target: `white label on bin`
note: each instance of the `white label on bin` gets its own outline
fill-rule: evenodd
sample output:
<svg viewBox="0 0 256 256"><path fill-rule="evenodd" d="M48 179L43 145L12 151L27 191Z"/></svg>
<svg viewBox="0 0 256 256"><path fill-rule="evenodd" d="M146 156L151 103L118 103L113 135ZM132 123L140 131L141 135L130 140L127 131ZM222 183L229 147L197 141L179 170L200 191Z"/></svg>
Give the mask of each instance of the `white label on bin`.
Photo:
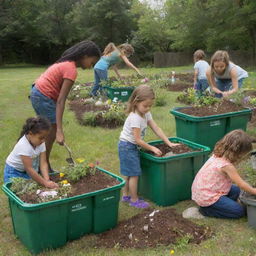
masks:
<svg viewBox="0 0 256 256"><path fill-rule="evenodd" d="M115 196L112 196L104 198L103 199L102 201L105 201L110 200L115 198Z"/></svg>
<svg viewBox="0 0 256 256"><path fill-rule="evenodd" d="M211 128L213 126L219 126L221 124L220 120L214 120L216 121L211 121L210 124Z"/></svg>
<svg viewBox="0 0 256 256"><path fill-rule="evenodd" d="M72 210L71 211L73 212L78 211L84 209L86 209L88 207L84 205L84 206L81 204L77 204L72 206Z"/></svg>
<svg viewBox="0 0 256 256"><path fill-rule="evenodd" d="M122 93L121 91L121 96L127 96L128 94L128 92L127 91L123 91Z"/></svg>
<svg viewBox="0 0 256 256"><path fill-rule="evenodd" d="M115 91L114 94L119 95L119 92L117 91Z"/></svg>

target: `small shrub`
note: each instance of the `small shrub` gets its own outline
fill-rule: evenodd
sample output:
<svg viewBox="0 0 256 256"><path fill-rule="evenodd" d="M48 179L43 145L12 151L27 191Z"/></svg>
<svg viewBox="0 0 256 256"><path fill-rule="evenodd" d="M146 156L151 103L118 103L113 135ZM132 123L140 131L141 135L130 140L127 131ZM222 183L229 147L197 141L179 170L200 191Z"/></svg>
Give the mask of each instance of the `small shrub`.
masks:
<svg viewBox="0 0 256 256"><path fill-rule="evenodd" d="M69 166L64 169L65 176L68 181L72 181L74 182L79 180L83 177L84 177L88 175L95 175L96 170L96 166L92 163L88 164L84 162L76 164L73 166Z"/></svg>

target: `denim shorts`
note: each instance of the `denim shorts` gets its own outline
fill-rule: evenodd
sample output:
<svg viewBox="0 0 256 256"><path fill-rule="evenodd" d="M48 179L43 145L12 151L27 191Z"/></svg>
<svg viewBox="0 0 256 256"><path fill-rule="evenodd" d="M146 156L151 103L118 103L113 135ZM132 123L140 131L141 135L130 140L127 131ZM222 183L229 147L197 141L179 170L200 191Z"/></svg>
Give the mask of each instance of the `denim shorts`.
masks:
<svg viewBox="0 0 256 256"><path fill-rule="evenodd" d="M33 107L37 115L39 115L46 118L53 124L57 123L56 122L56 102L52 99L42 94L36 87L37 86L33 86L31 90L31 92L30 99Z"/></svg>
<svg viewBox="0 0 256 256"><path fill-rule="evenodd" d="M199 91L203 92L209 87L208 80L206 79L198 79L196 84L196 88L195 89Z"/></svg>
<svg viewBox="0 0 256 256"><path fill-rule="evenodd" d="M28 179L32 178L25 172L22 172L9 165L6 162L4 170L4 183L11 182L11 178L19 177L27 179Z"/></svg>
<svg viewBox="0 0 256 256"><path fill-rule="evenodd" d="M137 145L127 141L119 141L118 148L120 164L120 171L123 176L140 176L141 174L140 159L139 155L139 151L137 147Z"/></svg>

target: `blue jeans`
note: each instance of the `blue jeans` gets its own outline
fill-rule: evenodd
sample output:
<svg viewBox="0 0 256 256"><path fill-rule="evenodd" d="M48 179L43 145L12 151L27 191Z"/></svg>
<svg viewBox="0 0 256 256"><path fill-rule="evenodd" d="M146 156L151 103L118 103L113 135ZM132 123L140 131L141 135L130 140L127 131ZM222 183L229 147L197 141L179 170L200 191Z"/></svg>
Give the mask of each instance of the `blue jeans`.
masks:
<svg viewBox="0 0 256 256"><path fill-rule="evenodd" d="M201 96L204 91L209 87L208 80L206 79L198 79L195 86L196 92L198 96Z"/></svg>
<svg viewBox="0 0 256 256"><path fill-rule="evenodd" d="M232 80L230 79L216 79L217 88L221 91L224 92L224 91L228 91L232 89ZM238 87L241 88L243 83L244 78L242 78L238 80ZM215 93L215 97L220 98L222 97L222 94Z"/></svg>
<svg viewBox="0 0 256 256"><path fill-rule="evenodd" d="M11 166L6 163L5 165L4 172L4 183L11 182L11 178L13 178L20 177L26 179L31 179L31 177L25 172L18 171L18 170Z"/></svg>
<svg viewBox="0 0 256 256"><path fill-rule="evenodd" d="M221 196L218 201L211 205L207 207L200 207L199 212L206 216L221 218L240 218L246 215L246 212L245 207L238 203L237 200L239 196L240 192L240 188L233 184L229 192L226 196Z"/></svg>
<svg viewBox="0 0 256 256"><path fill-rule="evenodd" d="M94 86L91 92L92 97L93 96L96 96L98 90L102 90L102 86L100 85L101 81L107 80L108 76L108 71L106 70L94 69Z"/></svg>
<svg viewBox="0 0 256 256"><path fill-rule="evenodd" d="M56 102L52 99L42 94L36 87L37 86L33 86L31 90L31 92L30 99L33 107L37 115L39 115L48 119L51 123L51 124L55 124L56 122Z"/></svg>

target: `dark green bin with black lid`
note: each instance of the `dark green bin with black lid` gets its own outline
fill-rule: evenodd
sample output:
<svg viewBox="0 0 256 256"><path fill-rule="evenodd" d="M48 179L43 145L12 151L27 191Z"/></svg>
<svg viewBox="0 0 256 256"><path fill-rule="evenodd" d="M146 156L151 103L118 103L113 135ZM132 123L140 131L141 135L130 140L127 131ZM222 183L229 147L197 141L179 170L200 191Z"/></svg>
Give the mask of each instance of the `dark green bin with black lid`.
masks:
<svg viewBox="0 0 256 256"><path fill-rule="evenodd" d="M175 116L176 128L176 136L182 138L192 141L196 143L210 147L212 151L215 144L219 140L226 134L231 131L237 129L241 129L246 131L247 124L251 117L252 109L244 109L240 111L232 112L221 114L201 117L189 115L181 112L182 109L190 108L192 107L177 107L169 112Z"/></svg>
<svg viewBox="0 0 256 256"><path fill-rule="evenodd" d="M176 143L182 143L193 149L198 150L196 151L185 153L167 157L158 157L147 153L142 150L140 152L140 157L142 173L139 179L139 194L147 199L148 199L160 206L169 206L183 200L191 199L191 186L196 174L208 158L210 148L192 142L181 138L169 138L170 141ZM160 139L155 141L149 142L150 145L155 145L163 142Z"/></svg>
<svg viewBox="0 0 256 256"><path fill-rule="evenodd" d="M120 191L126 182L121 178L101 168L97 167L98 170L118 180L120 184L108 188L68 198L37 204L30 204L22 202L11 190L11 183L4 184L2 188L5 193L8 197L14 232L15 234L27 248L31 252L36 254L46 249L52 249L60 247L66 244L67 242L78 238L85 234L92 233L98 233L103 232L116 226L118 219L118 212L120 196Z"/></svg>

